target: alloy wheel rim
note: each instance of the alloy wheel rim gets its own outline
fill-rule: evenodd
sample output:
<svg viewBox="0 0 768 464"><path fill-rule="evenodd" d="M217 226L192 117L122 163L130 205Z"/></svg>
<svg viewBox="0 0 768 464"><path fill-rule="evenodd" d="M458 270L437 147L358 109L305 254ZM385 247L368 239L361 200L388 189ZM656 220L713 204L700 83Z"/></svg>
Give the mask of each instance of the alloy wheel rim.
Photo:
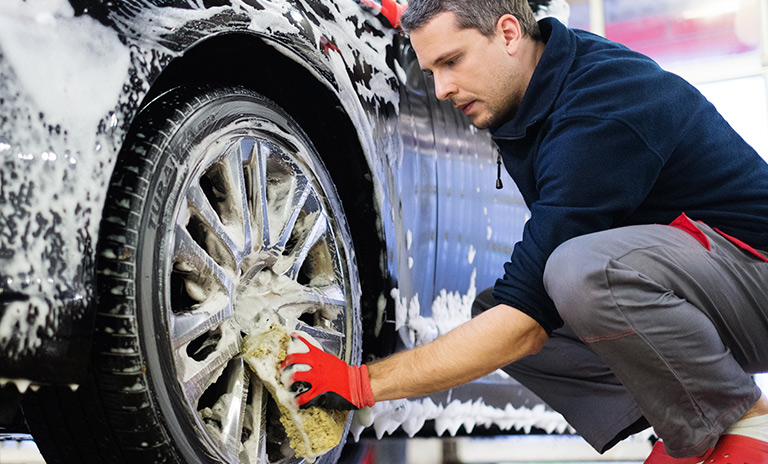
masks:
<svg viewBox="0 0 768 464"><path fill-rule="evenodd" d="M316 338L326 350L344 358L349 356L347 311L352 291L344 262L345 252L341 233L330 208L327 192L313 171L306 147L298 140L274 126L267 131L236 129L218 134L202 147L199 161L176 211L168 288L168 326L177 380L203 441L228 462L295 462L275 420L267 420L276 413L262 384L240 356L244 337L263 314L277 314L288 330L301 329Z"/></svg>

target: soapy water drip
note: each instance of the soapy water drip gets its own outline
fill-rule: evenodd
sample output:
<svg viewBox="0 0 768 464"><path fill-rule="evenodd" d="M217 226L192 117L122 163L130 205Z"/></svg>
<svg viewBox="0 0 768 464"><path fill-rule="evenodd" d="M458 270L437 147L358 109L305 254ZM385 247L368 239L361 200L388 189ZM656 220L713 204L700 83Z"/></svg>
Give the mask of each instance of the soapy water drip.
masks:
<svg viewBox="0 0 768 464"><path fill-rule="evenodd" d="M569 433L574 431L560 414L548 409L542 404L531 408L507 406L504 409L488 405L481 399L463 402L458 400L437 404L430 398L379 402L370 408L355 412L351 432L357 441L366 428L373 427L379 439L401 428L409 437L413 437L425 425L426 421L434 421L435 430L440 437L447 433L455 437L462 425L466 432L471 433L476 426L489 427L495 425L502 431L516 430L528 433L534 428L540 429L550 433Z"/></svg>
<svg viewBox="0 0 768 464"><path fill-rule="evenodd" d="M462 426L468 434L477 426L496 426L501 430L518 430L527 433L534 428L543 430L549 433L559 433L574 432L561 414L546 408L542 403L532 408L518 407L507 404L504 408L488 405L480 398L474 401L462 401L456 400L436 403L430 398L419 398L380 402L371 408L355 412L351 432L357 440L367 427L373 427L378 438L394 433L399 427L412 438L429 421L433 421L438 435L456 435ZM394 289L391 294L396 303L396 315L397 327L415 347L430 342L471 318L472 304L477 294L476 283L477 270L473 269L466 293L449 292L444 289L438 292L431 305L431 317L422 317L418 295L408 298L400 295L399 289ZM497 371L496 376L509 377L502 371Z"/></svg>

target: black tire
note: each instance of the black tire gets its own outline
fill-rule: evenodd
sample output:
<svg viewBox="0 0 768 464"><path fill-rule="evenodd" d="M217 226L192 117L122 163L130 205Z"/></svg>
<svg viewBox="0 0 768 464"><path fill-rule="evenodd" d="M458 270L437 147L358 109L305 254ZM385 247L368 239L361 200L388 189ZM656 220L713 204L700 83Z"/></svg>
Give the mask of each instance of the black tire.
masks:
<svg viewBox="0 0 768 464"><path fill-rule="evenodd" d="M277 411L259 381L239 356L243 339L264 306L277 308L289 330L298 327L313 334L329 350L352 364L361 361L360 289L352 242L334 185L313 145L296 123L276 104L253 92L238 88L174 90L154 101L137 118L118 159L106 200L97 253L97 310L91 381L74 393L66 389L41 389L24 408L37 443L48 463L238 463L299 462L287 448ZM343 444L317 460L324 463L337 462Z"/></svg>

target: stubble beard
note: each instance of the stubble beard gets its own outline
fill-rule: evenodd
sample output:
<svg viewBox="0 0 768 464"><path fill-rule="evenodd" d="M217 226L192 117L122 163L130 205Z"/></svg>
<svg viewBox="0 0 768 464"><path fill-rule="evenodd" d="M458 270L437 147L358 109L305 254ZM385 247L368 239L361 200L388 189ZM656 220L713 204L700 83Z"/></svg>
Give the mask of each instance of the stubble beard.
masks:
<svg viewBox="0 0 768 464"><path fill-rule="evenodd" d="M478 129L483 130L493 127L497 127L513 119L515 116L519 107L519 103L514 101L509 101L502 105L498 105L502 108L486 104L486 111L472 118L473 123Z"/></svg>
<svg viewBox="0 0 768 464"><path fill-rule="evenodd" d="M496 97L484 99L482 103L486 111L477 115L477 119L473 119L473 124L479 129L487 129L493 127L498 127L511 120L515 117L522 102L528 85L521 87L521 83L524 76L515 68L510 67L506 68L498 68L487 77L492 84L487 95L492 95Z"/></svg>
<svg viewBox="0 0 768 464"><path fill-rule="evenodd" d="M478 129L482 130L487 129L492 126L495 119L491 113L487 115L479 115L472 119L473 123Z"/></svg>

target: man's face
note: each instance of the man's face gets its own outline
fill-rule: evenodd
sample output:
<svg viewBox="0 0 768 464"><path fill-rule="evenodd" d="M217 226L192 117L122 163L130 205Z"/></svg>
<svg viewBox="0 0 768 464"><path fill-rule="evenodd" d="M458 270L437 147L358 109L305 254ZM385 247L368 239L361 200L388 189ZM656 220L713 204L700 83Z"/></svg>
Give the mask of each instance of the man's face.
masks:
<svg viewBox="0 0 768 464"><path fill-rule="evenodd" d="M510 54L509 40L501 30L491 37L484 36L477 29L459 29L454 12L445 12L436 16L420 28L411 32L410 37L421 67L433 77L437 97L442 100L450 100L473 121L474 125L482 129L497 125L514 116L522 100L528 81L523 78L516 60Z"/></svg>

